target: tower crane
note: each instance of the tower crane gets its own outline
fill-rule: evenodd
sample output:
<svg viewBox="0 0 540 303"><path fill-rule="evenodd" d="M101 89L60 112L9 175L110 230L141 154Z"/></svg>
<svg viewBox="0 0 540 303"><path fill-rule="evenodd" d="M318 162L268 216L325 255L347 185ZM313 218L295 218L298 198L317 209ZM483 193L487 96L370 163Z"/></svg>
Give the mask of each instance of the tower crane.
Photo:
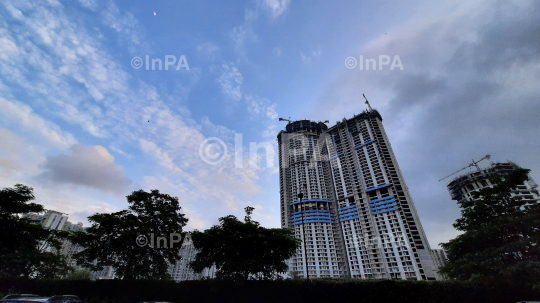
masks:
<svg viewBox="0 0 540 303"><path fill-rule="evenodd" d="M365 95L364 93L363 95L365 99L366 99L365 104L367 104L371 112L372 109L368 100Z"/></svg>
<svg viewBox="0 0 540 303"><path fill-rule="evenodd" d="M289 117L289 119L281 118L280 116L279 121L289 121L287 122L292 123L292 122Z"/></svg>
<svg viewBox="0 0 540 303"><path fill-rule="evenodd" d="M447 176L439 180L439 182L451 176L468 168L474 166L480 171L480 168L477 163L481 162L481 161L490 159L491 156L489 154L478 160L474 160L474 158L471 163L467 166L458 170Z"/></svg>

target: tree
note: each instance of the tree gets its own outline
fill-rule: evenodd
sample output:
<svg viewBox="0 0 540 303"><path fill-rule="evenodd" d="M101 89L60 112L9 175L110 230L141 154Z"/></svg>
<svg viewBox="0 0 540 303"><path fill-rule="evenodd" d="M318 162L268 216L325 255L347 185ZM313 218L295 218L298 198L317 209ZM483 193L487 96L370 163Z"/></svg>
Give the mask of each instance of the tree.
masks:
<svg viewBox="0 0 540 303"><path fill-rule="evenodd" d="M66 274L63 278L63 279L68 280L90 280L92 275L92 272L87 269L81 268L79 269L75 269Z"/></svg>
<svg viewBox="0 0 540 303"><path fill-rule="evenodd" d="M21 277L30 278L54 278L65 274L69 269L65 257L60 254L62 242L67 236L67 232L47 229L20 216L32 212L40 212L44 210L42 205L29 202L35 199L32 188L21 184L17 184L12 188L5 188L0 191L0 277L9 278Z"/></svg>
<svg viewBox="0 0 540 303"><path fill-rule="evenodd" d="M216 277L220 279L245 280L252 279L279 279L279 273L287 272L288 267L285 261L294 255L299 244L299 240L295 238L292 232L287 229L269 229L261 227L259 223L250 219L254 208L245 207L246 215L244 222L239 221L235 216L230 215L219 219L220 223L203 232L195 230L191 235L195 248L199 250L194 261L190 263L190 267L196 272L200 272L215 265L217 270Z"/></svg>
<svg viewBox="0 0 540 303"><path fill-rule="evenodd" d="M473 201L462 200L458 202L460 206L462 216L453 226L464 233L446 243L441 244L443 248L447 250L448 262L439 272L452 278L460 280L470 280L490 284L504 283L527 285L531 286L540 280L540 205L534 205L525 209L526 201L517 199L511 195L512 190L527 180L529 169L519 169L502 178L496 177L489 180L494 184L494 188L485 188L473 193Z"/></svg>
<svg viewBox="0 0 540 303"><path fill-rule="evenodd" d="M180 211L178 198L163 194L156 190L149 192L139 190L126 197L130 205L128 209L109 214L105 213L93 215L87 218L93 225L84 231L74 233L71 238L72 242L81 246L85 249L74 255L78 265L94 270L100 270L105 266L113 267L116 276L127 280L136 279L170 279L168 272L168 266L175 263L180 259L179 251L185 236L183 229L188 220Z"/></svg>

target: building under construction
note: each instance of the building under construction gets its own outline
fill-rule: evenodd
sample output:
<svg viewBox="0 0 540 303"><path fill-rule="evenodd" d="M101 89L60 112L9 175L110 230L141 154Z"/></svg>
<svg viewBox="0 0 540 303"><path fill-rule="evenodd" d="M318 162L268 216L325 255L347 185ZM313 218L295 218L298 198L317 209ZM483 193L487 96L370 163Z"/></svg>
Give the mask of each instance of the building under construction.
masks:
<svg viewBox="0 0 540 303"><path fill-rule="evenodd" d="M294 231L296 237L302 240L302 245L290 262L290 272L302 278L317 277L372 279L391 279L434 280L441 278L437 273L428 242L413 202L382 124L382 118L378 111L371 109L349 119L344 119L328 129L324 122L315 122L307 120L289 121L285 130L280 132L277 137L279 148L281 225Z"/></svg>
<svg viewBox="0 0 540 303"><path fill-rule="evenodd" d="M502 162L491 163L489 167L481 169L477 166L478 170L457 177L447 185L448 190L452 199L457 201L466 200L473 200L472 193L481 189L488 187L494 187L489 178L496 177L503 177L508 175L520 167L516 164L510 161ZM514 199L526 201L525 208L527 208L536 203L540 203L540 198L538 190L538 186L531 177L522 184L517 186L517 188L513 189L511 195Z"/></svg>

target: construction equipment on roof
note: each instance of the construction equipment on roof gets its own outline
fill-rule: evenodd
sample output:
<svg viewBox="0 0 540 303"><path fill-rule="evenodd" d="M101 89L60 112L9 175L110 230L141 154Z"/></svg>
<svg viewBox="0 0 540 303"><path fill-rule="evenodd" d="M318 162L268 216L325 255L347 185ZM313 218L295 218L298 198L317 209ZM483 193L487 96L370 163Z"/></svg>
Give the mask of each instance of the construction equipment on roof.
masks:
<svg viewBox="0 0 540 303"><path fill-rule="evenodd" d="M287 122L292 123L292 121L291 121L289 117L289 119L285 119L280 117L279 120L280 121L289 121Z"/></svg>
<svg viewBox="0 0 540 303"><path fill-rule="evenodd" d="M489 154L480 159L475 161L473 158L472 162L469 165L456 171L449 175L439 180L439 182L449 177L466 169L470 167L475 166L478 170L479 171L481 170L477 163L481 162L481 161L490 159L491 156Z"/></svg>
<svg viewBox="0 0 540 303"><path fill-rule="evenodd" d="M367 104L371 112L372 109L367 98L366 97L364 93L363 95L366 100L365 104Z"/></svg>

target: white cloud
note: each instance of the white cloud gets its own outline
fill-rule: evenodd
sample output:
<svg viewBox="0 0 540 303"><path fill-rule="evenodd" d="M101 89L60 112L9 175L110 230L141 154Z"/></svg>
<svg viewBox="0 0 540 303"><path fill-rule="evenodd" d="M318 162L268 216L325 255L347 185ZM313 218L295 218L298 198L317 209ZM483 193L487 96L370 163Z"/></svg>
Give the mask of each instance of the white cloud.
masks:
<svg viewBox="0 0 540 303"><path fill-rule="evenodd" d="M75 143L76 141L71 134L63 131L55 124L45 120L40 116L34 113L32 109L28 106L19 102L13 101L9 101L0 97L0 108L3 108L0 112L4 120L17 125L33 133L39 134L40 138L45 140L50 144L62 147L67 147Z"/></svg>
<svg viewBox="0 0 540 303"><path fill-rule="evenodd" d="M161 96L155 87L142 82L132 81L132 75L122 69L113 56L105 50L93 31L89 32L72 16L67 16L61 4L52 6L46 3L30 5L16 3L16 8L7 3L11 19L17 18L18 34L16 40L6 32L0 30L0 37L13 42L18 52L18 56L13 56L13 45L2 53L6 56L0 58L0 75L3 87L17 89L25 92L30 105L24 105L19 102L0 99L3 108L0 115L6 115L11 127L25 129L65 149L75 143L73 137L52 123L35 114L32 109L46 103L48 113L53 117L81 127L84 131L111 146L139 149L150 157L140 156L137 161L141 168L148 170L148 175L162 175L175 184L185 184L188 190L185 197L199 201L215 211L236 210L246 197L259 192L257 171L249 168L235 168L230 155L222 165L211 166L200 160L199 145L206 137L200 131L217 133L230 136L232 131L203 119L200 124L190 119L188 110L177 105L172 110L163 99L175 101L169 96ZM94 199L77 186L56 186L63 196L61 202L54 200L55 191L40 187L41 199L60 210L69 211L75 206L81 214L91 206L106 205L106 209L113 209L110 197L100 193L94 194ZM104 13L104 22L114 30L130 48L137 49L142 43L136 20L129 14L121 15L116 7L109 5ZM58 184L68 183L69 167L62 167L60 159L68 159L78 168L73 161L84 156L74 156L79 151L51 157L44 163L47 150L41 151L42 144L32 144L32 148L39 151L37 156L32 155L32 159L38 159L46 170ZM243 97L241 86L244 79L234 64L225 64L219 81L225 95L235 102ZM104 147L92 148L88 152L100 163L104 165L108 163L109 173L116 173L116 185L120 186L123 182L117 166L113 166L112 157ZM83 176L71 183L97 188L107 188L105 184L92 184ZM28 169L20 173L27 175L3 180L17 182L31 180L33 170ZM246 11L246 22L252 22L256 15ZM193 205L192 211L198 213L203 211L200 205ZM14 167L14 161L4 161L5 167ZM184 75L191 79L196 71L190 71ZM79 164L94 173L86 162ZM122 155L120 148L110 148ZM75 202L78 198L86 204ZM152 165L154 161L161 165Z"/></svg>
<svg viewBox="0 0 540 303"><path fill-rule="evenodd" d="M277 47L276 46L273 50L273 53L274 55L279 57L281 54L282 53L281 48Z"/></svg>
<svg viewBox="0 0 540 303"><path fill-rule="evenodd" d="M198 53L204 57L205 58L214 61L220 50L220 48L216 45L212 43L208 42L206 43L198 44L196 48Z"/></svg>
<svg viewBox="0 0 540 303"><path fill-rule="evenodd" d="M172 171L181 172L181 169L175 165L168 153L164 151L158 146L153 142L148 141L144 139L139 140L142 150L153 157L164 167Z"/></svg>
<svg viewBox="0 0 540 303"><path fill-rule="evenodd" d="M264 5L270 10L272 18L277 18L281 15L287 10L290 3L290 0L264 0Z"/></svg>
<svg viewBox="0 0 540 303"><path fill-rule="evenodd" d="M271 119L274 120L278 118L278 114L275 110L276 104L272 104L272 105L267 107L267 111L266 115Z"/></svg>
<svg viewBox="0 0 540 303"><path fill-rule="evenodd" d="M232 100L236 102L242 98L242 92L241 87L243 80L243 78L237 67L232 63L228 64L222 64L222 72L220 77L218 81L221 85L223 93Z"/></svg>
<svg viewBox="0 0 540 303"><path fill-rule="evenodd" d="M254 34L252 23L257 19L258 15L256 11L248 9L246 9L245 14L244 23L241 25L233 28L233 30L229 32L229 36L234 44L235 50L240 56L245 57L245 47L247 43L252 42L258 42L258 37Z"/></svg>
<svg viewBox="0 0 540 303"><path fill-rule="evenodd" d="M311 51L311 55L307 55L302 52L300 54L302 61L302 63L306 64L310 64L312 61L312 59L318 57L321 53L320 47L315 51Z"/></svg>

